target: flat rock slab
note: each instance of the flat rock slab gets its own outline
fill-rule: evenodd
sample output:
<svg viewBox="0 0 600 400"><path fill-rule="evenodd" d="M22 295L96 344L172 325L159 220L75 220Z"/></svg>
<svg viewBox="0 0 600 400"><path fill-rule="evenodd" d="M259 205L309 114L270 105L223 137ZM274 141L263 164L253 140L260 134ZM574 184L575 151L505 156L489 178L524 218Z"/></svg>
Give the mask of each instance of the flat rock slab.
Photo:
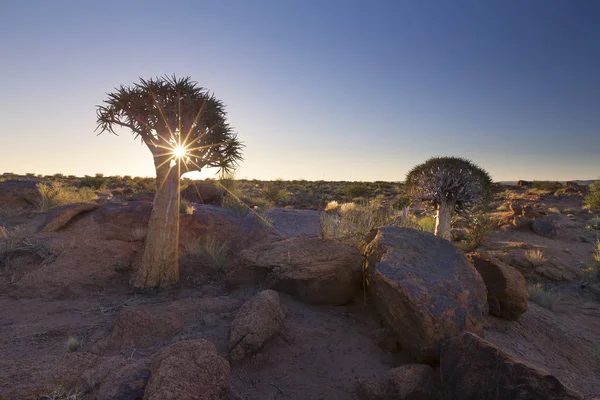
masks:
<svg viewBox="0 0 600 400"><path fill-rule="evenodd" d="M312 210L300 210L276 208L268 211L268 216L273 219L273 228L270 235L273 240L278 240L294 237L303 234L313 237L319 236L320 228L320 212Z"/></svg>

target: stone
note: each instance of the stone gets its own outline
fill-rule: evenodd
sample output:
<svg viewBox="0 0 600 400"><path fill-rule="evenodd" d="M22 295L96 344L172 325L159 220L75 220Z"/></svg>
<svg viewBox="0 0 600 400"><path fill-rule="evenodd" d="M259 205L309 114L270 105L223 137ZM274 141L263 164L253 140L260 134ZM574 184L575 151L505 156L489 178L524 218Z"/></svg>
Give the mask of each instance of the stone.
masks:
<svg viewBox="0 0 600 400"><path fill-rule="evenodd" d="M46 223L42 229L45 232L55 232L67 225L73 218L83 213L94 210L100 206L96 203L75 203L73 204L69 204L57 207L51 210L48 214Z"/></svg>
<svg viewBox="0 0 600 400"><path fill-rule="evenodd" d="M510 320L516 320L527 311L528 303L528 293L527 284L522 274L513 267L495 258L489 254L480 252L478 253L469 253L467 256L473 264L485 282L487 290L487 297L489 308L489 314Z"/></svg>
<svg viewBox="0 0 600 400"><path fill-rule="evenodd" d="M437 398L438 390L438 386L436 380L436 376L432 367L428 365L416 364L408 364L392 369L381 379L369 379L359 378L357 382L357 391L359 396L365 400L428 400Z"/></svg>
<svg viewBox="0 0 600 400"><path fill-rule="evenodd" d="M252 285L262 282L265 287L289 294L301 301L310 304L319 304L342 305L350 302L362 287L362 257L356 248L333 241L301 235L296 237L244 250L239 255L237 265L226 277L226 282L229 286Z"/></svg>
<svg viewBox="0 0 600 400"><path fill-rule="evenodd" d="M144 400L211 400L226 399L229 391L230 379L230 367L228 362L217 354L215 345L211 342L204 340L188 340L178 342L163 350L152 360L150 368L150 377L145 389Z"/></svg>
<svg viewBox="0 0 600 400"><path fill-rule="evenodd" d="M280 301L279 294L275 291L268 289L257 294L241 306L232 324L230 333L229 348L230 360L235 363L240 361L248 356L256 353L263 345L268 340L278 332L283 326L285 315L281 306Z"/></svg>
<svg viewBox="0 0 600 400"><path fill-rule="evenodd" d="M541 236L552 238L556 236L557 234L556 226L550 222L543 219L536 219L531 222L531 229L537 234Z"/></svg>
<svg viewBox="0 0 600 400"><path fill-rule="evenodd" d="M474 334L466 332L456 337L449 339L442 345L440 370L442 382L444 389L444 399L454 400L581 400L582 396L561 384L556 377L527 363L512 356Z"/></svg>
<svg viewBox="0 0 600 400"><path fill-rule="evenodd" d="M374 300L375 305L386 326L394 332L400 345L412 355L416 361L435 364L439 359L439 344L443 339L457 335L464 331L482 333L482 321L487 312L487 291L482 278L463 253L450 242L430 233L407 228L391 227L384 227L373 230L369 235L369 243L366 248L366 277L368 290Z"/></svg>

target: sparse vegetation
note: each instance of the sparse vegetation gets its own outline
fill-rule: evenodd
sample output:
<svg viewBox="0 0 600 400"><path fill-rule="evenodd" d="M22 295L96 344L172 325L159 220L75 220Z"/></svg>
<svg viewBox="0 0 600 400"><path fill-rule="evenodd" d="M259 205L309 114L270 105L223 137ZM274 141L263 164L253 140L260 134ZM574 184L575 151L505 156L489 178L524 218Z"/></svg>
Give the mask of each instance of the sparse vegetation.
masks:
<svg viewBox="0 0 600 400"><path fill-rule="evenodd" d="M83 395L80 391L76 389L70 390L66 389L61 386L58 386L45 393L38 395L34 400L83 400Z"/></svg>
<svg viewBox="0 0 600 400"><path fill-rule="evenodd" d="M209 261L211 266L218 271L222 271L228 259L229 251L227 243L222 242L212 235L207 235L201 238L193 238L186 242L183 249L186 256L192 258L196 258L201 257Z"/></svg>
<svg viewBox="0 0 600 400"><path fill-rule="evenodd" d="M559 182L555 181L533 181L531 184L532 188L537 189L542 191L553 192L561 188L562 186L563 185Z"/></svg>
<svg viewBox="0 0 600 400"><path fill-rule="evenodd" d="M273 183L267 183L263 186L262 193L265 198L269 201L275 204L279 203L283 201L287 198L287 192L282 182L283 181L277 181Z"/></svg>
<svg viewBox="0 0 600 400"><path fill-rule="evenodd" d="M190 202L184 199L181 199L180 202L180 213L190 215L194 213L195 209L195 207L194 206L190 204Z"/></svg>
<svg viewBox="0 0 600 400"><path fill-rule="evenodd" d="M35 239L31 232L18 226L10 228L0 225L0 263L6 267L10 267L10 262L12 257L20 253L26 253L34 255L41 259L41 266L50 263L56 258L56 254L50 250L45 244Z"/></svg>
<svg viewBox="0 0 600 400"><path fill-rule="evenodd" d="M555 293L551 289L547 290L541 283L535 284L528 284L529 300L539 305L552 311L554 311L561 298L560 294Z"/></svg>
<svg viewBox="0 0 600 400"><path fill-rule="evenodd" d="M600 181L592 183L589 187L589 192L585 198L585 205L594 210L600 210Z"/></svg>
<svg viewBox="0 0 600 400"><path fill-rule="evenodd" d="M547 209L548 213L555 214L561 214L560 210L556 207L550 207Z"/></svg>
<svg viewBox="0 0 600 400"><path fill-rule="evenodd" d="M365 198L369 196L370 190L367 184L360 182L358 183L353 183L346 187L345 192L346 196L350 199L359 198Z"/></svg>
<svg viewBox="0 0 600 400"><path fill-rule="evenodd" d="M375 228L386 225L419 228L414 218L404 218L402 213L392 209L391 207L383 205L375 201L373 201L366 205L362 205L355 203L344 203L340 205L337 213L321 213L321 231L320 236L323 238L331 239L347 243L359 248L363 246L365 235Z"/></svg>
<svg viewBox="0 0 600 400"><path fill-rule="evenodd" d="M428 216L420 218L419 218L417 223L420 229L427 232L434 233L435 233L435 229L436 223L435 218Z"/></svg>
<svg viewBox="0 0 600 400"><path fill-rule="evenodd" d="M118 273L122 273L126 272L131 269L131 265L124 261L120 260L116 262L115 267L115 271Z"/></svg>
<svg viewBox="0 0 600 400"><path fill-rule="evenodd" d="M469 243L473 248L477 248L482 244L484 240L494 229L497 225L497 221L489 216L488 214L478 214L473 217L470 221L468 231L468 237Z"/></svg>
<svg viewBox="0 0 600 400"><path fill-rule="evenodd" d="M59 181L44 183L40 183L37 185L39 196L33 200L39 212L45 212L57 206L81 202L89 202L97 199L96 193L89 187L78 188L74 186L65 185Z"/></svg>
<svg viewBox="0 0 600 400"><path fill-rule="evenodd" d="M90 187L96 190L99 190L106 187L108 180L108 178L104 177L104 175L100 173L96 173L94 177L86 175L85 175L83 179L81 179L81 184L85 187Z"/></svg>
<svg viewBox="0 0 600 400"><path fill-rule="evenodd" d="M134 241L142 241L146 238L147 234L147 229L144 227L137 227L133 229L132 228L131 240Z"/></svg>
<svg viewBox="0 0 600 400"><path fill-rule="evenodd" d="M81 340L78 338L74 336L70 336L67 341L67 349L72 352L75 352L79 350L81 346Z"/></svg>
<svg viewBox="0 0 600 400"><path fill-rule="evenodd" d="M525 252L525 257L534 267L539 266L546 262L547 261L545 256L541 250L539 249L532 249L534 250L529 250Z"/></svg>

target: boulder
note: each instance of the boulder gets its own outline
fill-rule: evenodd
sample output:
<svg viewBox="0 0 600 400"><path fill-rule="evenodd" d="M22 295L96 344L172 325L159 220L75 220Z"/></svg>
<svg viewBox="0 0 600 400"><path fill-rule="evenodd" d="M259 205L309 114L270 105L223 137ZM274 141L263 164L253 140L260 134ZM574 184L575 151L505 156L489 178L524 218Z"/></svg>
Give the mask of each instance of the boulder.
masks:
<svg viewBox="0 0 600 400"><path fill-rule="evenodd" d="M516 320L527 310L528 302L528 293L527 284L522 274L513 267L497 259L486 253L471 253L466 255L473 264L483 279L487 289L487 298L490 314L510 320Z"/></svg>
<svg viewBox="0 0 600 400"><path fill-rule="evenodd" d="M531 229L536 233L541 236L552 238L556 236L557 232L555 225L550 222L543 219L536 219L531 222Z"/></svg>
<svg viewBox="0 0 600 400"><path fill-rule="evenodd" d="M517 215L519 216L514 216L514 218L512 224L518 229L525 230L529 230L531 226L532 221L530 218L523 215Z"/></svg>
<svg viewBox="0 0 600 400"><path fill-rule="evenodd" d="M211 400L226 399L228 394L230 381L230 367L228 362L217 354L215 345L211 342L204 340L189 340L176 343L163 350L152 360L150 368L150 378L145 388L144 400Z"/></svg>
<svg viewBox="0 0 600 400"><path fill-rule="evenodd" d="M231 286L244 285L251 285L261 282L268 288L290 294L299 300L309 304L323 304L340 305L348 303L362 288L362 256L356 248L333 241L300 235L296 237L246 250L240 253L236 268L229 273L226 279L227 284Z"/></svg>
<svg viewBox="0 0 600 400"><path fill-rule="evenodd" d="M141 399L144 394L146 384L150 375L149 367L145 359L124 364L121 368L113 368L109 374L103 379L96 392L94 398L98 400L120 400Z"/></svg>
<svg viewBox="0 0 600 400"><path fill-rule="evenodd" d="M543 214L542 213L542 212L535 208L529 205L525 205L522 210L523 216L533 220L534 219L541 218Z"/></svg>
<svg viewBox="0 0 600 400"><path fill-rule="evenodd" d="M431 366L419 364L408 364L393 369L388 372L384 378L380 379L363 379L359 378L357 382L357 390L359 397L365 400L428 400L437 398L438 391L435 373Z"/></svg>
<svg viewBox="0 0 600 400"><path fill-rule="evenodd" d="M232 324L230 333L229 346L230 360L233 362L239 362L244 358L257 352L265 342L278 332L282 328L285 316L280 303L279 294L275 291L268 289L259 293L242 305L237 314Z"/></svg>
<svg viewBox="0 0 600 400"><path fill-rule="evenodd" d="M522 215L523 209L523 208L520 204L512 202L511 202L509 206L510 209L513 213L513 215Z"/></svg>
<svg viewBox="0 0 600 400"><path fill-rule="evenodd" d="M442 383L444 387L444 399L453 400L553 400L582 400L581 396L561 384L556 377L508 354L490 343L471 333L464 333L459 336L448 340L441 347L441 363L440 368Z"/></svg>
<svg viewBox="0 0 600 400"><path fill-rule="evenodd" d="M95 203L76 203L72 204L69 204L57 207L53 209L48 213L46 222L42 230L45 232L56 232L70 222L75 217L85 212L91 211L99 207L99 204Z"/></svg>
<svg viewBox="0 0 600 400"><path fill-rule="evenodd" d="M457 335L464 331L482 333L481 321L487 313L487 291L483 280L464 254L448 241L429 233L412 229L395 227L383 227L372 231L369 235L370 240L366 250L367 263L366 272L368 289L373 298L377 310L385 323L396 335L399 343L420 362L435 363L439 360L439 343L445 338Z"/></svg>
<svg viewBox="0 0 600 400"><path fill-rule="evenodd" d="M196 181L190 184L188 187L181 191L181 198L195 203L204 204L219 204L223 197L224 189L211 182Z"/></svg>
<svg viewBox="0 0 600 400"><path fill-rule="evenodd" d="M40 197L37 187L38 181L7 180L7 181L0 182L0 217L14 217L30 213L36 210L36 206L35 205Z"/></svg>

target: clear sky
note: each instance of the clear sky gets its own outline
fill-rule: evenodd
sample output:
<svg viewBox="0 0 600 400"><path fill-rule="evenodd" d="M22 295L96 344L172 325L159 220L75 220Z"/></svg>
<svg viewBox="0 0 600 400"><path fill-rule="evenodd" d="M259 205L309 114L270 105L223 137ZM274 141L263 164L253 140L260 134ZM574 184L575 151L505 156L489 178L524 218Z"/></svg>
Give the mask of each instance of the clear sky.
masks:
<svg viewBox="0 0 600 400"><path fill-rule="evenodd" d="M453 155L466 157L488 170L495 180L538 179L587 179L600 177L600 1L545 0L393 1L310 0L116 1L0 0L0 172L85 174L154 175L151 153L129 134L95 136L95 108L115 86L163 74L189 75L226 103L230 121L246 146L238 177L263 179L354 180L403 180L408 169L432 156Z"/></svg>

